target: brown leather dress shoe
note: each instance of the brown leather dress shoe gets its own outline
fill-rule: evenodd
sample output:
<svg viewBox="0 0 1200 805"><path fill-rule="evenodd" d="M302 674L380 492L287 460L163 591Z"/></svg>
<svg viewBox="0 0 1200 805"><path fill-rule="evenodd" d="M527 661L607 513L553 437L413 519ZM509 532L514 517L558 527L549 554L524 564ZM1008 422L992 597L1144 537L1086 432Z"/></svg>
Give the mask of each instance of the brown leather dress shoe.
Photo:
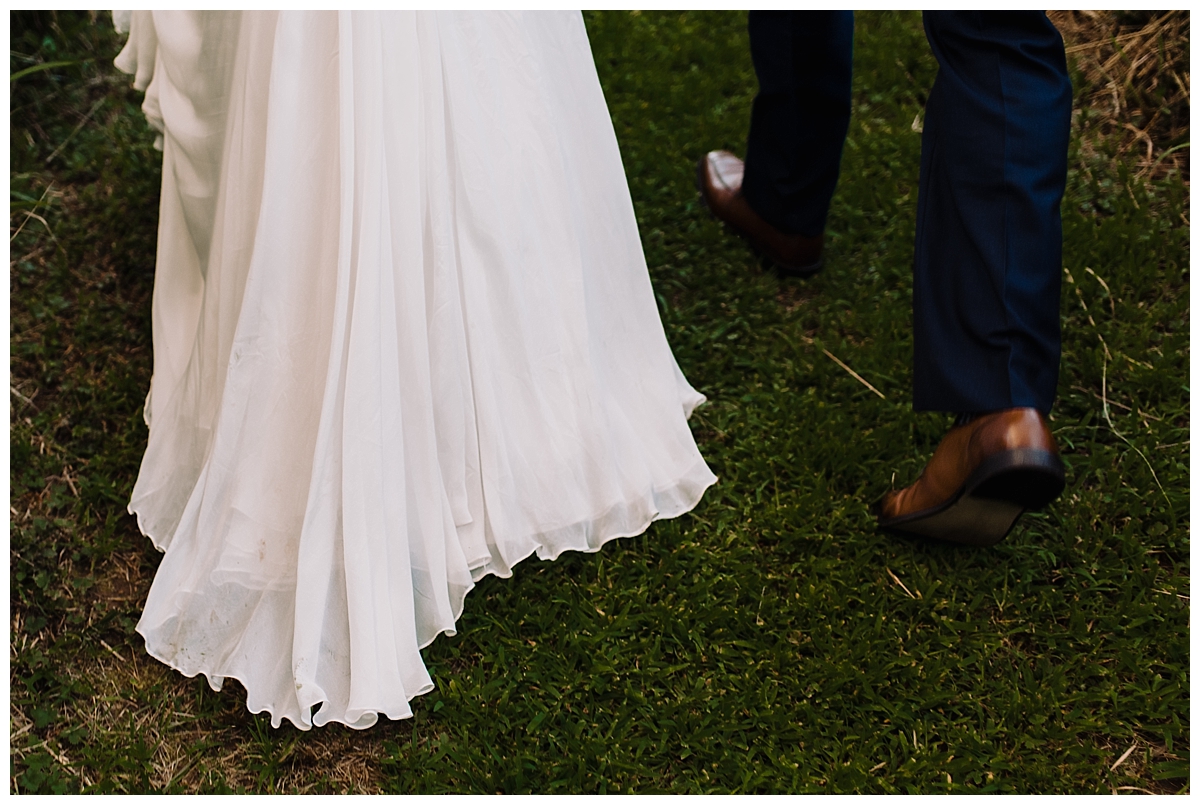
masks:
<svg viewBox="0 0 1200 805"><path fill-rule="evenodd" d="M720 150L709 152L697 165L697 184L702 200L711 212L745 238L757 252L775 265L777 272L791 276L809 276L817 272L822 266L823 235L813 237L783 233L766 221L751 208L741 193L744 163L731 152Z"/></svg>
<svg viewBox="0 0 1200 805"><path fill-rule="evenodd" d="M1043 416L1034 408L1014 408L976 416L966 423L953 427L941 442L916 483L904 489L888 493L880 503L879 527L959 543L983 546L993 545L1005 537L1023 511L1042 507L1059 496L1065 485L1065 472L1053 437Z"/></svg>

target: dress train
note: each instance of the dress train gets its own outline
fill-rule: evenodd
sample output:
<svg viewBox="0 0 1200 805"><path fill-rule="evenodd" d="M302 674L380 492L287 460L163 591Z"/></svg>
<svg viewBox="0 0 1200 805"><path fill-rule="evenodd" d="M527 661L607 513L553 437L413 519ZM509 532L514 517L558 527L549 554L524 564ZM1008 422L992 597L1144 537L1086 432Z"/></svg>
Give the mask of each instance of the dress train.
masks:
<svg viewBox="0 0 1200 805"><path fill-rule="evenodd" d="M453 634L467 592L486 573L508 576L522 558L591 550L692 509L715 479L699 454L685 419L704 398L689 386L671 355L654 301L616 141L579 13L323 12L132 12L129 42L116 61L146 93L144 111L162 135L163 181L153 314L154 374L145 409L150 437L129 509L164 555L138 628L152 655L189 676L204 673L215 689L232 676L247 688L249 709L306 728L335 721L359 728L411 714L409 699L433 689L419 652L439 634Z"/></svg>

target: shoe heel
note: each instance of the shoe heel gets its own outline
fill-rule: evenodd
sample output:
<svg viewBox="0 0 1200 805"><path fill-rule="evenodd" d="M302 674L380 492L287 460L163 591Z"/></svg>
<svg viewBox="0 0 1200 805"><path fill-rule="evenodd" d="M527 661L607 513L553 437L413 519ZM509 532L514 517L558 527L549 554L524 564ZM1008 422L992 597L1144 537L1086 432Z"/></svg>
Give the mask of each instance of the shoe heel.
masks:
<svg viewBox="0 0 1200 805"><path fill-rule="evenodd" d="M1042 508L1058 497L1065 487L1065 470L1058 456L1046 450L1023 448L1004 452L990 458L979 467L965 485L965 496L987 500L1004 501L1017 505L1027 510Z"/></svg>
<svg viewBox="0 0 1200 805"><path fill-rule="evenodd" d="M880 523L883 528L954 543L984 547L994 545L1004 539L1025 511L1043 507L1060 495L1065 485L1065 471L1059 457L1049 451L1024 448L1001 453L985 461L966 482L960 495L939 509Z"/></svg>

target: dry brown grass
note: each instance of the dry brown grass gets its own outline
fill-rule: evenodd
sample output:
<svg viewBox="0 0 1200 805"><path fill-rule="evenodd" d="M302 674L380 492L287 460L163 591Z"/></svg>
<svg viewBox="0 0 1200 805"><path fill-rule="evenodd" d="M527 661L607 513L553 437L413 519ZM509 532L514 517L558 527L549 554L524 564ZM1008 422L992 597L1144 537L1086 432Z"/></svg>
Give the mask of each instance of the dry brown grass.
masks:
<svg viewBox="0 0 1200 805"><path fill-rule="evenodd" d="M69 673L88 679L96 694L81 700L62 714L61 722L86 729L89 741L129 746L136 735L153 751L149 763L154 776L147 781L109 771L106 781L119 791L140 792L148 782L151 789L195 792L223 787L240 790L304 793L315 791L367 794L381 792L383 742L339 726L325 727L315 735L294 735L283 751L264 756L264 745L247 726L253 718L245 711L243 690L232 690L221 699L229 718L214 719L197 711L196 680L187 679L141 652L113 649L106 653L84 657ZM62 740L52 740L40 747L13 750L18 757L38 748L53 752L63 769L75 775L83 789L96 785L95 772L83 756L72 757L75 749ZM14 735L33 726L23 714L14 710L11 721ZM266 766L272 767L271 780L259 779Z"/></svg>
<svg viewBox="0 0 1200 805"><path fill-rule="evenodd" d="M1075 11L1049 11L1049 15L1064 37L1068 58L1087 83L1077 88L1080 111L1075 120L1082 128L1081 157L1086 159L1110 149L1113 157L1126 161L1138 178L1157 178L1179 171L1187 180L1189 168L1190 60L1190 11L1183 10L1160 12Z"/></svg>

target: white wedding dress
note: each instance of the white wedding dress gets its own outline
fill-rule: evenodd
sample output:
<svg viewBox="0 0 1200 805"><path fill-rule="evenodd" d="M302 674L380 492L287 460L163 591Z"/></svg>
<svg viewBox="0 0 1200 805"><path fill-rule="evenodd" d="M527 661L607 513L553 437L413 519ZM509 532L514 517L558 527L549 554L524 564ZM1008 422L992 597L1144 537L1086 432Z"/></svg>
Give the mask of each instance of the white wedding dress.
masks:
<svg viewBox="0 0 1200 805"><path fill-rule="evenodd" d="M453 634L467 592L485 574L505 576L529 554L552 560L566 550L591 551L693 508L714 478L698 451L685 419L704 398L688 385L672 357L658 316L613 130L579 13L135 12L114 15L131 36L116 62L145 92L144 111L162 135L163 175L153 313L154 369L145 409L150 439L129 507L163 556L138 627L152 655L189 676L204 673L215 689L229 676L244 683L250 709L303 728L335 721L359 728L412 714L408 700L434 688L419 652L440 633Z"/></svg>

